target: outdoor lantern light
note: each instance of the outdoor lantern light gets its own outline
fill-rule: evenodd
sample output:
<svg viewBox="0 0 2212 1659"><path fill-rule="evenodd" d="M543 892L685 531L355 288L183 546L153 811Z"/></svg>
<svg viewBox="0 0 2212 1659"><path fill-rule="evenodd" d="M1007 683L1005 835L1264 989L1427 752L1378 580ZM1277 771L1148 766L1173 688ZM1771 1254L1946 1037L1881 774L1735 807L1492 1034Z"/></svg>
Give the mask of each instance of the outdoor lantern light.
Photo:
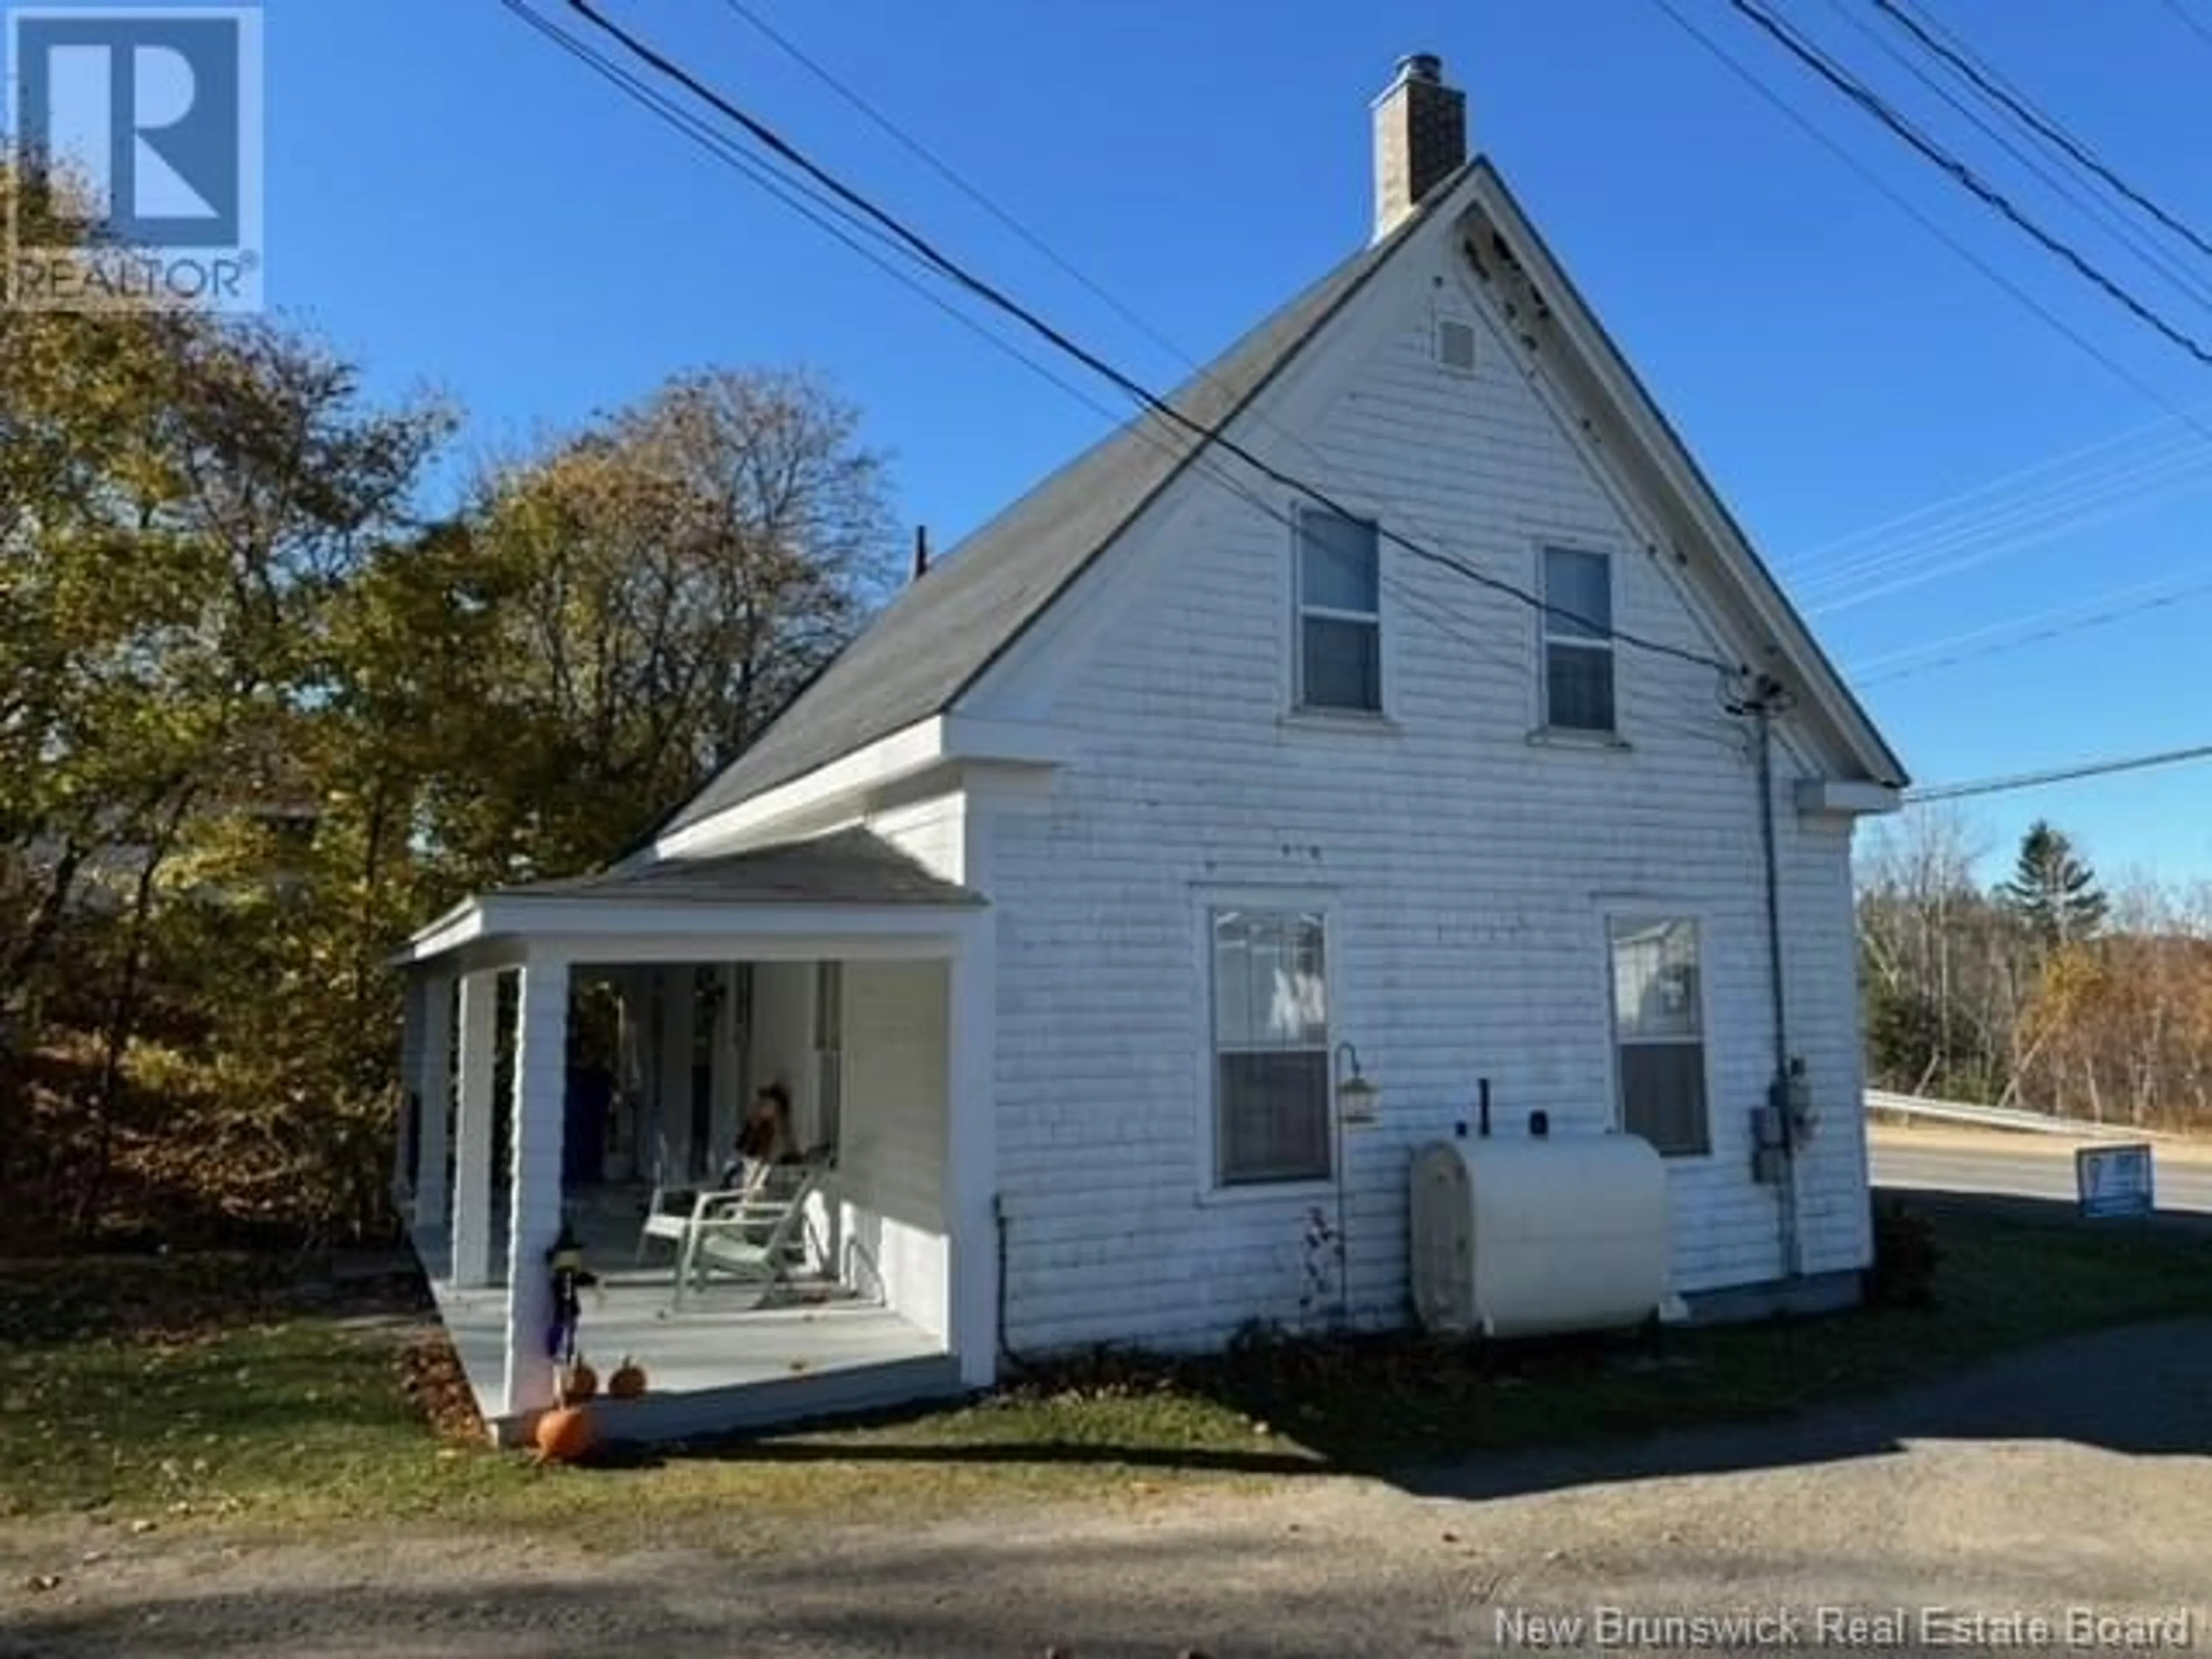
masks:
<svg viewBox="0 0 2212 1659"><path fill-rule="evenodd" d="M1381 1089L1363 1075L1356 1048L1349 1041L1339 1043L1336 1053L1339 1077L1335 1086L1339 1106L1338 1119L1341 1125L1362 1127L1376 1122Z"/></svg>
<svg viewBox="0 0 2212 1659"><path fill-rule="evenodd" d="M1355 1046L1348 1041L1340 1042L1334 1052L1337 1107L1333 1117L1337 1221L1335 1244L1338 1269L1338 1317L1340 1323L1349 1324L1348 1254L1346 1194L1349 1183L1343 1143L1345 1128L1369 1127L1376 1122L1380 1088L1364 1076Z"/></svg>

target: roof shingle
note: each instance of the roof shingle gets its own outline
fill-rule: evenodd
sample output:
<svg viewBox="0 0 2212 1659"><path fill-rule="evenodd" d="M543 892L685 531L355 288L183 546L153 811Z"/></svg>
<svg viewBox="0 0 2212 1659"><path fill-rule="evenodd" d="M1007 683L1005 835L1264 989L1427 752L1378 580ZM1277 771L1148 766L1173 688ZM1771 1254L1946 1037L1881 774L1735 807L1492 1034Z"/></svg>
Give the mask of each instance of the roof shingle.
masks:
<svg viewBox="0 0 2212 1659"><path fill-rule="evenodd" d="M851 829L819 838L772 844L721 856L618 868L581 877L546 880L497 890L495 897L532 900L686 901L756 905L805 904L866 906L902 905L977 906L985 901L972 890L939 878L906 854L864 829Z"/></svg>

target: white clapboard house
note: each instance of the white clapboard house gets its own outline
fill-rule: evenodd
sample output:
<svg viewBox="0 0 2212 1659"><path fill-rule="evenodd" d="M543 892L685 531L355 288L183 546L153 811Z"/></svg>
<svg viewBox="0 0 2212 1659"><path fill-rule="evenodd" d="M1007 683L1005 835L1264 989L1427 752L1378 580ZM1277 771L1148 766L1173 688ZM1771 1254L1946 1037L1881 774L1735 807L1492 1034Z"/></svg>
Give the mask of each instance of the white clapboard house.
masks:
<svg viewBox="0 0 2212 1659"><path fill-rule="evenodd" d="M1487 1079L1498 1133L1637 1134L1664 1155L1669 1291L1693 1310L1847 1299L1870 1252L1850 850L1858 817L1893 809L1905 774L1488 159L1468 154L1464 98L1421 56L1376 100L1373 239L1254 328L1176 395L1218 445L1154 418L1117 432L1041 483L925 573L639 856L599 876L487 893L434 922L408 947L410 1113L398 1181L489 1416L517 1426L549 1398L544 1255L565 1213L587 1220L606 1297L586 1309L587 1345L636 1351L656 1378L639 1427L732 1424L987 1384L1013 1356L1104 1342L1193 1347L1315 1317L1315 1216L1346 1241L1328 1316L1384 1327L1409 1318L1407 1170L1417 1151L1458 1132ZM668 1260L633 1269L626 1232L651 1185L710 1178L751 1089L775 1079L793 1091L798 1140L836 1151L802 1231L807 1290L667 1310ZM605 1110L580 1117L566 1041L586 997L617 1006L624 1059ZM1376 1121L1346 1135L1337 1120L1355 1075Z"/></svg>

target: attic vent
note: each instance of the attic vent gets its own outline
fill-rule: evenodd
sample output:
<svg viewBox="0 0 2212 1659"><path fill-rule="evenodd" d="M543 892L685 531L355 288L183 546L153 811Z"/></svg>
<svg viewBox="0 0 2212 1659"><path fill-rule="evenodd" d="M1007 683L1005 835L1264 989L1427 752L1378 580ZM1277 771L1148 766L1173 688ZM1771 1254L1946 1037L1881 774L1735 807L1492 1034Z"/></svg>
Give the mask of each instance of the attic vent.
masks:
<svg viewBox="0 0 2212 1659"><path fill-rule="evenodd" d="M1476 368L1476 335L1473 325L1464 320L1446 318L1438 319L1437 337L1437 358L1443 367L1455 373L1472 374Z"/></svg>

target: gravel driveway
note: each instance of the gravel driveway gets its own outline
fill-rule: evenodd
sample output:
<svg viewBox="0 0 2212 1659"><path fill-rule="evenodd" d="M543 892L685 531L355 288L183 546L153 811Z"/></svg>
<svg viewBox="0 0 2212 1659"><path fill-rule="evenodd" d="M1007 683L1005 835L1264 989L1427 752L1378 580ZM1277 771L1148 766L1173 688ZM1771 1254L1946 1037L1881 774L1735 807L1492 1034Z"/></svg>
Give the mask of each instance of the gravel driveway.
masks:
<svg viewBox="0 0 2212 1659"><path fill-rule="evenodd" d="M1511 1647L1514 1621L1627 1614L1766 1615L1737 1645L1923 1647L1878 1622L1852 1626L1823 1607L1875 1616L1935 1606L2008 1617L2138 1619L2095 1632L2151 1649L2172 1639L2178 1613L2200 1644L2212 1644L2212 1322L2190 1322L2083 1339L1917 1393L1774 1427L1674 1437L1626 1449L1497 1459L1401 1486L1322 1476L1258 1494L1213 1492L1078 1511L1044 1509L902 1528L832 1531L768 1560L736 1564L701 1546L610 1558L556 1547L424 1538L246 1551L207 1541L141 1538L90 1566L55 1534L0 1545L0 1656L507 1656L694 1659L694 1656L1310 1656L1444 1654ZM1613 1631L1622 1644L1652 1652L1711 1644L1712 1632ZM21 1588L43 1563L64 1583L37 1595ZM1959 1621L1905 1637L1976 1634ZM1593 1626L1550 1631L1587 1646ZM1995 1624L1982 1637L2034 1636Z"/></svg>

